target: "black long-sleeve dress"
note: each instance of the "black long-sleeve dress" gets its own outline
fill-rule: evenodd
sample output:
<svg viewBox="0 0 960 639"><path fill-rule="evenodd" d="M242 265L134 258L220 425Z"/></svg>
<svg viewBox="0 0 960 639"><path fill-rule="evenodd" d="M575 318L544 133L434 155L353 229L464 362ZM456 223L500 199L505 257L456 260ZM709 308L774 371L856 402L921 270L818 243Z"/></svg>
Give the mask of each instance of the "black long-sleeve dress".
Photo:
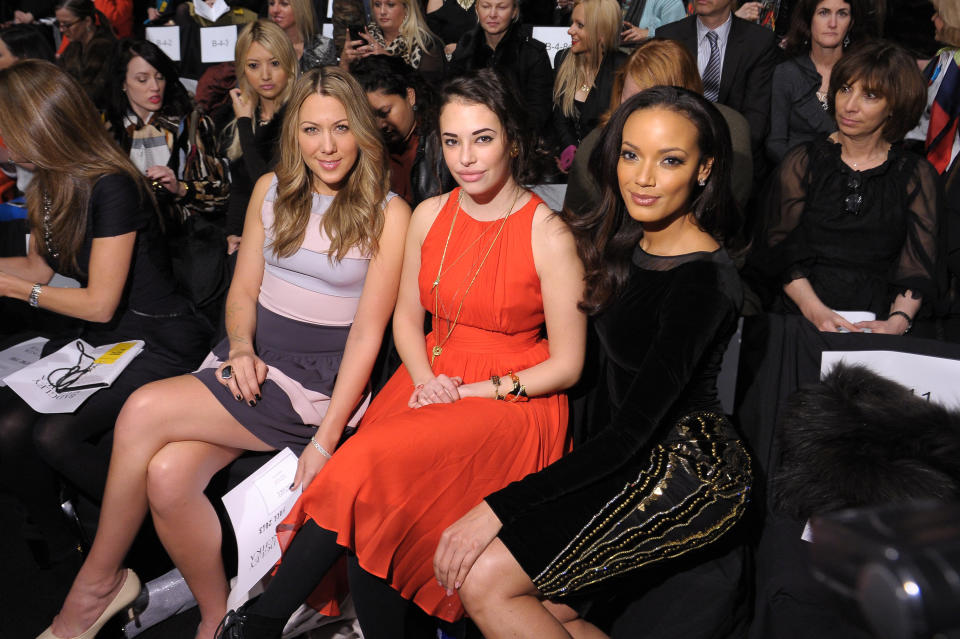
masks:
<svg viewBox="0 0 960 639"><path fill-rule="evenodd" d="M820 300L833 310L870 311L885 319L895 296L907 290L929 300L937 291L936 263L938 234L939 188L936 170L924 159L894 144L885 163L865 171L856 171L841 161L841 146L826 136L788 151L766 197L767 224L762 243L751 262L766 275L767 281L777 287L799 278L807 278ZM777 312L800 313L795 303L779 288L772 309Z"/></svg>
<svg viewBox="0 0 960 639"><path fill-rule="evenodd" d="M627 286L597 319L596 328L607 356L606 379L612 417L591 439L557 462L485 498L503 524L499 536L545 597L556 598L583 592L604 579L699 548L718 538L734 524L745 509L751 484L749 459L731 426L721 414L715 383L725 349L737 323L743 293L734 266L724 250L669 257L654 256L636 249Z"/></svg>

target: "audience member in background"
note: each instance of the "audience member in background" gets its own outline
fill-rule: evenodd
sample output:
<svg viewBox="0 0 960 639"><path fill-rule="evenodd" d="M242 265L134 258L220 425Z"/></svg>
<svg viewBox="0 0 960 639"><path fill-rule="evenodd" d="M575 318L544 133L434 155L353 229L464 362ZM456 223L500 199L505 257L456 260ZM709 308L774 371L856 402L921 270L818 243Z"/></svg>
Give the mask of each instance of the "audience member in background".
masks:
<svg viewBox="0 0 960 639"><path fill-rule="evenodd" d="M93 0L58 0L55 12L58 27L62 35L70 39L70 43L59 57L59 64L68 73L75 78L100 111L105 110L108 102L115 45L116 41L109 21L94 5Z"/></svg>
<svg viewBox="0 0 960 639"><path fill-rule="evenodd" d="M337 52L332 39L321 34L318 29L316 16L310 0L268 0L268 18L283 29L292 43L302 71L323 66L335 65L337 61Z"/></svg>
<svg viewBox="0 0 960 639"><path fill-rule="evenodd" d="M387 161L361 88L341 69L312 70L297 82L284 123L282 154L276 173L263 176L255 186L227 306L227 339L220 343L193 375L185 375L146 385L131 397L118 420L106 493L95 541L52 628L57 637L73 637L101 626L112 613L128 605L140 591L136 574L121 567L125 555L149 508L158 534L197 599L201 617L196 639L211 639L226 610L228 586L222 562L220 524L214 508L203 492L211 476L246 450L265 451L289 447L299 454L306 444L313 452L334 450L348 423L354 424L362 412L368 379L397 295L409 208L400 198L388 196Z"/></svg>
<svg viewBox="0 0 960 639"><path fill-rule="evenodd" d="M701 0L695 3L696 14L660 28L658 36L678 40L695 56L703 82L704 96L711 101L724 104L740 112L749 121L754 161L755 176L763 175L765 163L764 145L769 126L771 77L779 55L773 31L732 15L733 0Z"/></svg>
<svg viewBox="0 0 960 639"><path fill-rule="evenodd" d="M11 0L0 5L0 19L3 23L22 24L30 24L36 22L38 19L48 17L53 15L53 8L54 4L53 0Z"/></svg>
<svg viewBox="0 0 960 639"><path fill-rule="evenodd" d="M99 501L103 493L109 461L109 447L96 445L112 428L128 395L145 383L195 369L208 347L210 327L195 315L188 300L178 293L153 199L139 171L118 148L102 125L98 113L76 80L46 61L26 60L0 72L0 130L15 161L30 160L35 166L35 176L26 192L32 231L28 256L0 259L0 295L83 321L79 336L94 347L129 340L145 340L146 346L110 387L98 391L72 414L38 414L8 388L0 389L0 459L4 488L17 495L35 527L49 544L48 559L55 560L76 549L76 541L66 526L59 505L60 476L65 478L88 498ZM46 355L76 340L76 332L51 336L44 350ZM63 288L46 285L56 271L78 279L80 288ZM78 632L60 632L61 637L74 637Z"/></svg>
<svg viewBox="0 0 960 639"><path fill-rule="evenodd" d="M116 36L121 39L131 37L133 33L133 0L94 0L95 7L108 18Z"/></svg>
<svg viewBox="0 0 960 639"><path fill-rule="evenodd" d="M763 207L768 222L763 237L757 241L756 265L766 276L768 285L781 288L772 310L803 315L821 331L870 331L900 335L908 331L924 299L932 302L937 290L935 271L940 200L937 173L925 159L905 150L900 143L905 133L915 125L923 109L927 89L913 57L895 44L873 40L850 50L834 65L829 90L830 109L836 120L837 132L798 146L788 152L775 175ZM852 323L836 311L871 311L878 320Z"/></svg>
<svg viewBox="0 0 960 639"><path fill-rule="evenodd" d="M294 49L279 25L260 19L244 27L238 38L235 50L237 88L230 90L234 119L223 132L226 157L230 160L231 186L226 219L227 253L232 254L239 248L245 215L255 181L272 169L279 156L278 149L286 104L292 93L297 76L297 63Z"/></svg>
<svg viewBox="0 0 960 639"><path fill-rule="evenodd" d="M334 43L337 51L342 51L345 43L349 38L348 27L352 26L358 31L362 31L364 26L369 22L369 3L364 0L328 0L331 6L334 39Z"/></svg>
<svg viewBox="0 0 960 639"><path fill-rule="evenodd" d="M450 621L463 615L458 597L438 584L430 564L442 530L485 495L555 460L567 449L567 399L561 392L578 379L584 354L585 317L577 308L584 278L566 225L521 184L531 183L532 136L514 118L521 107L490 69L450 80L442 90L439 124L445 159L461 187L451 193L426 200L415 210L408 237L393 330L403 363L372 404L357 432L327 461L309 448L304 451L295 481L305 492L279 530L284 543L297 531L267 592L246 610L227 618L224 638L277 639L287 619L350 547L350 587L365 638L430 637L437 629L403 632L417 608ZM432 312L434 329L425 341L423 328L426 311Z"/></svg>
<svg viewBox="0 0 960 639"><path fill-rule="evenodd" d="M436 127L436 108L434 94L412 69L397 58L390 56L371 56L355 62L349 70L363 88L378 123L391 159L391 190L400 195L414 207L424 200L450 190L454 186L452 177L444 162Z"/></svg>
<svg viewBox="0 0 960 639"><path fill-rule="evenodd" d="M54 50L41 30L45 27L28 24L16 24L0 30L0 70L7 68L19 60L28 59L38 59L54 62ZM0 166L5 174L15 178L16 191L24 193L33 175L33 165L29 163L14 163L7 149L0 139ZM3 199L8 199L12 193L6 189Z"/></svg>
<svg viewBox="0 0 960 639"><path fill-rule="evenodd" d="M924 76L927 82L927 105L919 124L907 135L907 139L922 140L926 157L941 174L946 174L960 151L960 102L957 98L960 93L960 0L935 0L937 10L932 19L935 26L935 36L938 42L947 45L928 64L924 71Z"/></svg>
<svg viewBox="0 0 960 639"><path fill-rule="evenodd" d="M855 37L858 20L866 21L859 0L800 0L792 15L792 26L786 38L786 52L791 58L775 67L771 88L770 130L766 143L768 158L777 165L790 148L836 129L835 123L828 111L828 94L831 70Z"/></svg>
<svg viewBox="0 0 960 639"><path fill-rule="evenodd" d="M513 84L513 89L525 104L529 122L539 137L547 134L552 111L551 93L553 82L553 74L544 44L522 33L519 18L519 0L477 0L475 7L478 18L477 26L462 36L450 62L448 73L453 74L484 68L494 68Z"/></svg>
<svg viewBox="0 0 960 639"><path fill-rule="evenodd" d="M218 318L219 301L228 284L225 263L226 246L223 232L224 218L230 187L226 164L217 151L216 138L211 121L194 108L188 93L178 79L175 65L159 47L148 41L124 40L117 48L117 65L106 117L117 141L140 171L150 180L164 220L166 235L177 240L172 244L175 271L188 287L191 300L209 312L212 320Z"/></svg>
<svg viewBox="0 0 960 639"><path fill-rule="evenodd" d="M605 125L611 114L624 102L641 91L658 85L682 87L697 93L702 93L702 84L693 56L677 41L656 38L640 44L617 73L611 97L610 109L601 122ZM600 202L600 187L592 175L591 165L597 162L591 157L602 136L602 126L598 126L583 141L570 171L563 206L575 217L587 216ZM728 125L732 142L731 175L734 198L742 210L751 193L752 175L752 162L749 127L744 117L729 107L717 104L717 108Z"/></svg>
<svg viewBox="0 0 960 639"><path fill-rule="evenodd" d="M476 7L476 0L427 0L425 7L425 18L431 31L439 37L443 43L447 54L451 54L462 36L475 27L477 22Z"/></svg>
<svg viewBox="0 0 960 639"><path fill-rule="evenodd" d="M627 43L635 43L656 35L656 28L683 19L687 15L683 0L622 0L621 4L624 16L623 21L623 30L621 34L621 41Z"/></svg>
<svg viewBox="0 0 960 639"><path fill-rule="evenodd" d="M564 172L568 171L581 141L597 124L608 107L615 73L627 56L617 51L622 23L620 9L616 0L580 0L573 8L570 27L571 47L558 52L555 58L556 75L553 90L553 125L559 150L558 167Z"/></svg>
<svg viewBox="0 0 960 639"><path fill-rule="evenodd" d="M355 60L371 55L389 55L399 57L410 66L418 71L429 81L436 82L442 78L445 61L441 43L429 29L423 16L419 0L372 0L371 7L372 20L360 34L361 40L346 40L341 56L341 64L346 70Z"/></svg>
<svg viewBox="0 0 960 639"><path fill-rule="evenodd" d="M740 218L730 190L730 143L724 119L703 96L680 88L660 86L642 92L625 102L614 114L604 132L593 169L603 188L602 204L586 217L569 220L586 273L582 308L596 316L595 326L608 358L605 377L611 418L594 428L595 435L558 461L488 496L444 532L434 558L435 576L450 593L458 589L468 614L486 637L535 637L539 639L607 636L580 616L578 610L619 590L634 571L686 565L733 529L746 510L752 486L751 461L731 422L723 415L715 388L721 361L737 325L743 295L734 263L723 247L726 240L738 237ZM674 634L657 627L659 636L679 636Z"/></svg>

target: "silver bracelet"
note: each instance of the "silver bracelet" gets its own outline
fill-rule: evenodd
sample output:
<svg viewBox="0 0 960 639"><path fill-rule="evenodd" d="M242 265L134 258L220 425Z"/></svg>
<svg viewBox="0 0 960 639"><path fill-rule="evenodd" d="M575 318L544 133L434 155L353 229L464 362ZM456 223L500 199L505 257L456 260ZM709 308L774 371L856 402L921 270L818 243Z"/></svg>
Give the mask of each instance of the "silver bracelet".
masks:
<svg viewBox="0 0 960 639"><path fill-rule="evenodd" d="M311 437L310 442L325 458L329 459L332 457L331 453L326 450L322 445L320 445L314 437Z"/></svg>
<svg viewBox="0 0 960 639"><path fill-rule="evenodd" d="M32 287L31 291L28 298L28 304L32 307L37 308L39 305L39 298L41 291L42 285L36 282Z"/></svg>

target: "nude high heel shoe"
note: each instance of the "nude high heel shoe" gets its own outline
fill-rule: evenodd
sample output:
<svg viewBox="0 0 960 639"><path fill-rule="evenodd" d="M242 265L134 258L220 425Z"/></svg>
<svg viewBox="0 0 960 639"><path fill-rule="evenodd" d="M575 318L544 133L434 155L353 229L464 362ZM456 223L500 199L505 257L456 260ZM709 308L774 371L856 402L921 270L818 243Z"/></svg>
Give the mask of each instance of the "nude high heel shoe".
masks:
<svg viewBox="0 0 960 639"><path fill-rule="evenodd" d="M84 633L69 639L93 639L106 623L115 615L129 606L137 599L141 589L140 580L132 570L127 569L124 583L107 607L90 627ZM67 639L56 636L50 626L36 639Z"/></svg>

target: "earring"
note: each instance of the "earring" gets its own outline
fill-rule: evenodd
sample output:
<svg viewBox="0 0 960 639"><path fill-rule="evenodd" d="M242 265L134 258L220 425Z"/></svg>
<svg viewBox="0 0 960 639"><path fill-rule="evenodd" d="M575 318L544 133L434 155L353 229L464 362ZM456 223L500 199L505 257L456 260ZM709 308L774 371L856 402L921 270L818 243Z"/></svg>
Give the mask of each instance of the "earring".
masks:
<svg viewBox="0 0 960 639"><path fill-rule="evenodd" d="M702 187L706 185L706 179L702 178L701 177L698 181L698 185Z"/></svg>
<svg viewBox="0 0 960 639"><path fill-rule="evenodd" d="M514 143L512 146L510 153L510 156L514 158L518 156L520 151L519 148L518 144Z"/></svg>
<svg viewBox="0 0 960 639"><path fill-rule="evenodd" d="M848 33L844 38L843 41L843 46L844 48L848 47L850 43L850 38Z"/></svg>

